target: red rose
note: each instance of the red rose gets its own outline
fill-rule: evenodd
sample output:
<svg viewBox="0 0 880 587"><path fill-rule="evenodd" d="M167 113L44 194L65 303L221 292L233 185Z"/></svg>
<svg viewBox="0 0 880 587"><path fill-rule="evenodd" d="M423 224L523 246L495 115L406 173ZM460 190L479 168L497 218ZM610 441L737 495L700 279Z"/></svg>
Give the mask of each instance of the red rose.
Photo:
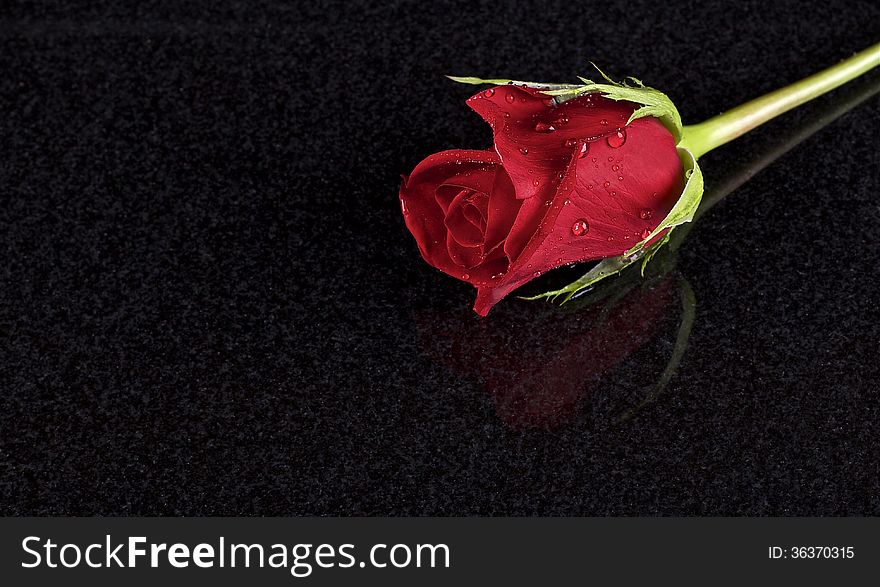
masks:
<svg viewBox="0 0 880 587"><path fill-rule="evenodd" d="M509 85L485 90L468 99L468 105L483 117L494 130L494 150L451 150L431 155L419 164L401 186L400 198L405 220L427 262L450 275L473 284L479 292L473 309L482 316L514 289L549 270L567 264L622 255L656 228L682 194L686 178L673 135L658 119L648 116L626 123L638 105L588 94L560 104L533 88Z"/></svg>

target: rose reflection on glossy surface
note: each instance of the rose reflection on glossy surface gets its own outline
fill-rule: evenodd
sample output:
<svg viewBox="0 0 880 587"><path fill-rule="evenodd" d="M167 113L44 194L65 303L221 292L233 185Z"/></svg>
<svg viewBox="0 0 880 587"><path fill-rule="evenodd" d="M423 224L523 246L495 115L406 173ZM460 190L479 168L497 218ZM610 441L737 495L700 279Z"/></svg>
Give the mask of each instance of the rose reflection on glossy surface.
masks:
<svg viewBox="0 0 880 587"><path fill-rule="evenodd" d="M547 304L531 305L526 312L520 304L516 312L501 312L484 320L476 320L470 315L445 316L418 314L416 320L424 353L431 359L482 385L491 398L499 417L514 429L539 428L551 430L572 421L592 394L603 388L603 375L647 344L658 340L663 332L673 339L679 312L679 280L671 273L650 284L621 284L606 299L590 304L573 302L569 312ZM635 391L642 396L615 401L617 415L632 410L655 387L642 385ZM651 383L659 379L663 365L646 375Z"/></svg>

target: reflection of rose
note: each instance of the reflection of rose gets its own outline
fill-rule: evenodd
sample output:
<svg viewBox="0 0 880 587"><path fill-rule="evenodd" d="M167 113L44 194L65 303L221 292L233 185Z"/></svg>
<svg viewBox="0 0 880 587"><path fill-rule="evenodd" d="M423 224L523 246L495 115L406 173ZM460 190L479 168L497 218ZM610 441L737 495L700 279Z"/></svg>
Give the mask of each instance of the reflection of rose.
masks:
<svg viewBox="0 0 880 587"><path fill-rule="evenodd" d="M606 311L601 303L574 313L565 312L550 306L533 306L537 311L497 316L504 324L458 318L455 322L447 316L419 315L417 321L425 353L434 360L465 375L482 381L496 406L499 416L510 426L518 429L533 427L552 429L568 421L574 416L579 402L588 392L596 377L617 364L650 340L670 309L675 309L675 280L669 276L646 291L635 287Z"/></svg>
<svg viewBox="0 0 880 587"><path fill-rule="evenodd" d="M450 275L470 283L479 289L474 309L483 316L506 294L551 269L575 262L620 256L655 228L682 194L684 173L672 135L658 119L650 116L627 122L637 105L590 94L559 104L531 88L504 85L477 94L467 101L494 129L494 147L490 150L449 150L429 156L417 166L401 187L400 198L405 220L427 262Z"/></svg>

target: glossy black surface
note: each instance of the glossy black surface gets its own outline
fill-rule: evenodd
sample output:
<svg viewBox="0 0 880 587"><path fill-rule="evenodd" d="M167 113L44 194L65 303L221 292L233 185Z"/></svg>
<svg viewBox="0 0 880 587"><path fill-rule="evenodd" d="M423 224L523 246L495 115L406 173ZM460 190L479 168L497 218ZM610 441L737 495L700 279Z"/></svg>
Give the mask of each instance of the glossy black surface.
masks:
<svg viewBox="0 0 880 587"><path fill-rule="evenodd" d="M833 121L827 121L877 88L877 75L793 113L702 159L708 194L720 194L788 147L792 148L713 207L644 286L610 292L613 303L564 307L507 299L483 321L471 313L472 289L426 266L403 224L397 200L398 177L435 150L488 146L491 132L463 103L471 90L442 78L443 73L564 81L589 72L588 59L667 91L691 123L826 67L880 39L880 6L869 2L662 4L646 2L541 3L530 9L499 3L243 3L202 11L144 3L134 15L110 4L54 12L27 6L0 11L0 251L0 514L672 514L827 515L880 514L880 373L878 103L876 96Z"/></svg>

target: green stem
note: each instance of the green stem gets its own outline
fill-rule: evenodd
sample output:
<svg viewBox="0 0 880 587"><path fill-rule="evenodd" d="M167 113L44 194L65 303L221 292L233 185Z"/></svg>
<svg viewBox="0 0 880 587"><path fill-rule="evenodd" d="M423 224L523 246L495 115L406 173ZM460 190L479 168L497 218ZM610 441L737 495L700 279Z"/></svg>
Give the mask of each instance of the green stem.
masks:
<svg viewBox="0 0 880 587"><path fill-rule="evenodd" d="M698 157L742 135L781 114L832 90L880 65L880 42L825 70L727 111L701 123L684 127L681 146L688 148Z"/></svg>

